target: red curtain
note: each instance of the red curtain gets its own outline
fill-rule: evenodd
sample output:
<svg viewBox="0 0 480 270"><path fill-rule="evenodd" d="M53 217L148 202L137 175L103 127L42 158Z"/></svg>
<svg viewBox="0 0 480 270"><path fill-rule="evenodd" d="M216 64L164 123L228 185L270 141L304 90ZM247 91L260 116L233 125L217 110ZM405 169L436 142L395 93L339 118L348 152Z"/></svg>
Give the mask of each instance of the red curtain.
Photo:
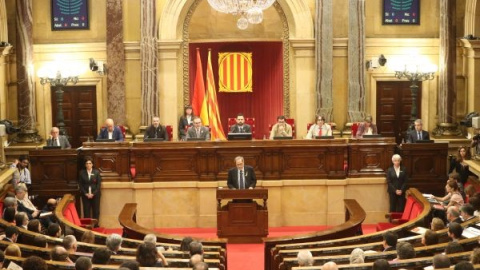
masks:
<svg viewBox="0 0 480 270"><path fill-rule="evenodd" d="M245 117L255 117L255 126L256 139L262 139L265 135L268 139L269 132L268 125L276 122L276 117L283 114L283 51L281 42L236 42L234 43L190 43L189 48L189 61L190 99L192 99L194 82L196 69L196 48L200 48L201 57L204 72L206 68L208 49L212 49L212 63L222 124L225 131L227 134L227 118L235 118L238 113L243 113ZM218 52L252 52L253 88L253 93L226 93L218 92Z"/></svg>

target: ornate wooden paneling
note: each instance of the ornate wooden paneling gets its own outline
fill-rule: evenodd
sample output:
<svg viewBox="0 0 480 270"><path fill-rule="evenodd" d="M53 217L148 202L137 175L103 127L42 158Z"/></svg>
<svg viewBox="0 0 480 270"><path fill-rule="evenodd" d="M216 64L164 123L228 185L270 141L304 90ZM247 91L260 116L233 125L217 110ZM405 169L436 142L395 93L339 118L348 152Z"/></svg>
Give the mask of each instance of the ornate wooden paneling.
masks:
<svg viewBox="0 0 480 270"><path fill-rule="evenodd" d="M355 139L350 139L348 148L349 154L348 173L350 178L351 177L379 176L380 177L384 176L389 166L391 166L391 158L394 153L396 145L393 137L387 138L383 137L381 138Z"/></svg>
<svg viewBox="0 0 480 270"><path fill-rule="evenodd" d="M130 165L129 142L118 142L108 143L104 142L100 143L92 142L84 142L80 154L80 169L84 168L83 160L87 157L91 157L93 159L94 167L98 169L102 176L102 181L130 181Z"/></svg>

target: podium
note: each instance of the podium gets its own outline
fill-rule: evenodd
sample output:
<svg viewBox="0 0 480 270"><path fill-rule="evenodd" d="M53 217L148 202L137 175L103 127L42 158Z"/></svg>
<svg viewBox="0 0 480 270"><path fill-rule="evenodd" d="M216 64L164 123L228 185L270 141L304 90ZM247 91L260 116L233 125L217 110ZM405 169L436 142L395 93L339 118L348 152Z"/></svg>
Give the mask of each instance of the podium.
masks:
<svg viewBox="0 0 480 270"><path fill-rule="evenodd" d="M257 189L231 190L229 189L217 189L216 197L218 202L217 209L217 235L221 238L227 238L229 243L262 243L262 237L268 236L268 211L267 207L268 189L259 188ZM258 204L252 199L263 199L263 205ZM222 207L221 200L230 200L227 204Z"/></svg>

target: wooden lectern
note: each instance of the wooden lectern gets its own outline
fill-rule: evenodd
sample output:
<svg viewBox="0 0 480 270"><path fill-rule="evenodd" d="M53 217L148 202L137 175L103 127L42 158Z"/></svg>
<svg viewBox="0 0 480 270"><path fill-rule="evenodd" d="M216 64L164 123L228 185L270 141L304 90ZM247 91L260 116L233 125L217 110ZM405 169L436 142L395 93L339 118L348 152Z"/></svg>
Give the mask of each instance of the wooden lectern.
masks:
<svg viewBox="0 0 480 270"><path fill-rule="evenodd" d="M221 238L228 238L228 243L262 243L262 237L268 236L268 211L267 207L268 189L259 188L257 189L231 190L229 189L218 189L216 196L218 204L217 209L217 235ZM263 206L256 203L253 199L263 199ZM232 200L222 207L221 200Z"/></svg>

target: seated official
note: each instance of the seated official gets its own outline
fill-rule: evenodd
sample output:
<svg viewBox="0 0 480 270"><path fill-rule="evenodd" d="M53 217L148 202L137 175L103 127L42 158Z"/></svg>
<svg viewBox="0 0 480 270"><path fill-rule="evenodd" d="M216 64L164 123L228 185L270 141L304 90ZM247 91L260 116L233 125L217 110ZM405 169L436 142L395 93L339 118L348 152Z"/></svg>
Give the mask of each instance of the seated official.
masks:
<svg viewBox="0 0 480 270"><path fill-rule="evenodd" d="M269 139L274 139L274 137L292 137L292 126L287 123L286 124L286 119L283 115L277 117L277 122L272 128Z"/></svg>
<svg viewBox="0 0 480 270"><path fill-rule="evenodd" d="M322 116L317 116L316 120L316 124L313 124L310 128L307 134L306 139L313 139L318 136L332 136L332 133L331 126L325 123L325 118Z"/></svg>
<svg viewBox="0 0 480 270"><path fill-rule="evenodd" d="M59 129L56 127L52 127L51 132L51 136L48 140L47 138L47 146L60 146L62 150L63 149L70 149L71 147L67 137L63 135L60 135Z"/></svg>
<svg viewBox="0 0 480 270"><path fill-rule="evenodd" d="M113 139L116 141L124 141L123 135L121 129L117 126L114 125L114 120L110 118L105 120L105 127L101 129L100 133L98 134L97 139Z"/></svg>
<svg viewBox="0 0 480 270"><path fill-rule="evenodd" d="M244 157L238 156L234 159L236 167L229 170L227 184L230 189L251 189L255 188L257 180L253 167L244 165Z"/></svg>
<svg viewBox="0 0 480 270"><path fill-rule="evenodd" d="M364 122L359 124L355 138L362 138L364 134L365 135L371 135L378 134L377 127L373 122L372 124L372 118L371 116L367 116L366 118L365 116Z"/></svg>
<svg viewBox="0 0 480 270"><path fill-rule="evenodd" d="M428 132L423 130L423 124L421 119L418 119L414 121L415 130L408 132L406 142L409 143L415 143L419 140L430 140L429 134Z"/></svg>
<svg viewBox="0 0 480 270"><path fill-rule="evenodd" d="M242 113L238 114L236 120L236 124L230 127L230 133L251 133L251 129L250 125L246 124L245 123L245 119Z"/></svg>
<svg viewBox="0 0 480 270"><path fill-rule="evenodd" d="M208 128L203 126L202 125L202 121L200 117L194 117L193 122L193 127L188 128L186 136L187 140L190 138L201 138L205 140L206 141L210 140L210 132Z"/></svg>
<svg viewBox="0 0 480 270"><path fill-rule="evenodd" d="M152 124L147 128L145 132L144 141L148 138L162 138L166 141L170 140L169 139L169 136L165 126L161 125L159 117L156 116L152 118Z"/></svg>

